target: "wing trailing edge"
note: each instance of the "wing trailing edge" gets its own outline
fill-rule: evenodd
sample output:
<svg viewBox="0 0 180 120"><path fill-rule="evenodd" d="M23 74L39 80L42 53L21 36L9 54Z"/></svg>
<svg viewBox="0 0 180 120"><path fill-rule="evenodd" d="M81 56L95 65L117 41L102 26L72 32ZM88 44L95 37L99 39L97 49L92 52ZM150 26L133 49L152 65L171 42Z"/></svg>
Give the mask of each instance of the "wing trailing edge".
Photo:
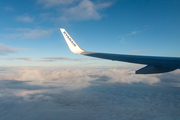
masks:
<svg viewBox="0 0 180 120"><path fill-rule="evenodd" d="M102 58L103 59L107 59L115 61L119 61L132 63L148 65L140 69L135 72L137 74L150 74L163 73L172 71L178 69L180 69L180 58L176 57L164 57L146 56L130 55L116 54L104 53L88 52L80 48L79 46L67 32L65 29L61 28L60 29L64 37L66 42L67 42L69 49L75 54L80 54L92 57Z"/></svg>
<svg viewBox="0 0 180 120"><path fill-rule="evenodd" d="M135 72L137 74L152 74L163 73L173 71L177 69L175 68L168 68L162 67L150 66L146 66L140 69Z"/></svg>

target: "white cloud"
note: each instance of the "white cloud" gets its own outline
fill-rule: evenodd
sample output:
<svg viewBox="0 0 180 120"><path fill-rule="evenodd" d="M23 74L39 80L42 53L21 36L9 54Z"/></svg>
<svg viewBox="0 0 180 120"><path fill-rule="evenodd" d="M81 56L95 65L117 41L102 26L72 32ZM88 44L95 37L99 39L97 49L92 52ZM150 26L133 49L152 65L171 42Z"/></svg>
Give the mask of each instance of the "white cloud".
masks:
<svg viewBox="0 0 180 120"><path fill-rule="evenodd" d="M130 36L136 35L142 31L134 30L136 31L133 31L130 33L124 35L118 36L123 39L120 40L121 43L126 43L125 39ZM138 52L140 51L136 51L134 52Z"/></svg>
<svg viewBox="0 0 180 120"><path fill-rule="evenodd" d="M101 16L96 9L95 6L91 1L87 0L82 0L82 1L79 5L66 10L65 13L66 14L68 14L70 18L77 20L83 20L96 19L100 19L101 17Z"/></svg>
<svg viewBox="0 0 180 120"><path fill-rule="evenodd" d="M103 3L95 4L96 9L99 10L110 7L112 6L112 2L107 2Z"/></svg>
<svg viewBox="0 0 180 120"><path fill-rule="evenodd" d="M136 35L142 31L135 30L135 31L130 32L132 33L126 34L126 36Z"/></svg>
<svg viewBox="0 0 180 120"><path fill-rule="evenodd" d="M52 32L53 30L52 29L50 30L36 29L32 30L31 30L26 33L24 33L22 34L23 38L33 38L31 39L38 38L46 36L49 36Z"/></svg>
<svg viewBox="0 0 180 120"><path fill-rule="evenodd" d="M50 62L65 61L77 61L82 63L83 62L89 60L90 60L99 60L95 58L95 59L94 58L90 59L80 59L76 58L72 59L74 58L60 57L46 57L35 59L28 57L11 57L7 58L3 58L3 60L22 60L26 61L39 62ZM0 54L1 56L1 51ZM6 53L2 54L3 55Z"/></svg>
<svg viewBox="0 0 180 120"><path fill-rule="evenodd" d="M25 22L33 22L35 20L26 14L23 15L19 16L15 19L18 21Z"/></svg>
<svg viewBox="0 0 180 120"><path fill-rule="evenodd" d="M19 51L17 50L22 50L22 48L19 48L13 47L0 43L0 55L6 55L10 53L15 53Z"/></svg>
<svg viewBox="0 0 180 120"><path fill-rule="evenodd" d="M80 59L75 59L64 57L43 57L45 58L40 58L43 60L39 60L37 61L46 62L50 62L62 60L71 61L80 61Z"/></svg>
<svg viewBox="0 0 180 120"><path fill-rule="evenodd" d="M50 17L49 19L56 21L61 21L76 20L80 21L87 20L97 20L102 18L103 16L100 12L101 10L109 7L113 5L112 4L111 2L97 3L93 2L89 0L70 0L66 1L62 0L53 0L55 1L45 0L46 1L39 0L38 3L43 4L45 8L50 8L50 7L56 10L57 12L57 14L49 13L48 14L46 13L40 15L42 18L45 14L45 16L47 20L47 15L50 16L57 16L55 17ZM59 8L58 8L54 6L59 6ZM67 5L64 5L65 4Z"/></svg>
<svg viewBox="0 0 180 120"><path fill-rule="evenodd" d="M7 6L3 8L7 11L13 11L13 8L11 7L7 7Z"/></svg>
<svg viewBox="0 0 180 120"><path fill-rule="evenodd" d="M105 79L100 77L104 76L107 76L107 81L106 79L105 83L128 83L130 84L136 82L138 83L139 82L150 84L156 83L160 82L159 77L158 79L157 75L138 75L134 74L134 71L128 70L113 69L105 70L96 70L92 69L88 70L78 69L65 69L67 70L61 69L55 69L43 68L45 69L33 68L19 69L15 68L17 69L13 69L6 71L9 72L9 75L2 73L0 73L1 78L0 79L1 80L5 79L6 77L6 80L17 80L21 81L28 80L37 80L37 78L41 78L39 79L44 81L42 82L47 82L53 80L58 80L59 84L65 84L63 83L67 81L63 81L64 79L68 80L69 84L66 85L67 89L72 90L70 89L80 88L78 89L83 88L89 86L92 81L100 80L100 78L103 79ZM17 58L15 59L31 60L31 58ZM31 78L31 76L34 76L34 79ZM55 84L57 84L57 81L55 81ZM53 84L54 84L54 82L50 82ZM15 75L16 77L16 78L14 77ZM78 82L77 80L78 77Z"/></svg>
<svg viewBox="0 0 180 120"><path fill-rule="evenodd" d="M127 43L125 41L125 37L121 36L118 37L121 38L120 42L123 43Z"/></svg>
<svg viewBox="0 0 180 120"><path fill-rule="evenodd" d="M45 9L46 8L48 8L52 7L66 4L70 4L74 2L75 1L80 1L78 0L38 0L38 4L44 4Z"/></svg>
<svg viewBox="0 0 180 120"><path fill-rule="evenodd" d="M130 35L136 35L138 31L134 31L130 33L132 34Z"/></svg>
<svg viewBox="0 0 180 120"><path fill-rule="evenodd" d="M4 58L7 60L19 60L32 61L32 58L26 57L15 57L13 58Z"/></svg>
<svg viewBox="0 0 180 120"><path fill-rule="evenodd" d="M109 3L96 4L89 0L82 0L77 6L66 9L65 10L64 16L68 19L77 20L81 20L79 21L86 20L96 19L95 20L101 19L102 15L100 14L99 10L109 7L113 4Z"/></svg>
<svg viewBox="0 0 180 120"><path fill-rule="evenodd" d="M35 39L43 37L49 37L50 34L53 33L54 29L44 29L36 28L38 29L23 28L18 28L16 29L11 29L15 32L12 34L3 34L3 37L8 38L13 38L28 39Z"/></svg>
<svg viewBox="0 0 180 120"><path fill-rule="evenodd" d="M20 120L58 119L60 118L64 120L102 120L120 120L118 119L127 120L133 119L135 120L154 119L172 120L180 118L180 100L179 89L171 85L169 86L162 86L160 80L167 79L171 82L171 76L177 80L175 84L180 84L179 77L180 70L171 73L159 75L134 75L130 70L108 69L110 70L94 69L87 70L75 69L42 68L25 67L23 68L6 68L0 67L0 112L1 118L7 119ZM159 86L153 85L159 82Z"/></svg>

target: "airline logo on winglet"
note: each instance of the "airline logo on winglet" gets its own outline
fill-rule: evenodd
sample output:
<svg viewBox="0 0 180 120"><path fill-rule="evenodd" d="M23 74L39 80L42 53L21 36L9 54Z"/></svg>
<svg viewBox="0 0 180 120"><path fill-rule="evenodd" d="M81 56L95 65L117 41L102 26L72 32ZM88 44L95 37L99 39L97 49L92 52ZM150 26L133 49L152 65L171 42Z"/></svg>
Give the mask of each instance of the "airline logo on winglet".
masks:
<svg viewBox="0 0 180 120"><path fill-rule="evenodd" d="M68 34L64 31L63 33L68 39L72 44L75 48L76 46L77 45L73 42L72 38L70 38Z"/></svg>

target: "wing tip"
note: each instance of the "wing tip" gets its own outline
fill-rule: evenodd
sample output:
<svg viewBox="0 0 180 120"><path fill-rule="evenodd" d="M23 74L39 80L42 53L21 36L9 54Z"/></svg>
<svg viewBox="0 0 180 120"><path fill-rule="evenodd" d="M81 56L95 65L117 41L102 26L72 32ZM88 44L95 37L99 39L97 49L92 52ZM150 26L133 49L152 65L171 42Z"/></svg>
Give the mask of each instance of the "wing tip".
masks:
<svg viewBox="0 0 180 120"><path fill-rule="evenodd" d="M60 28L60 30L62 33L65 39L66 43L67 43L70 50L75 54L81 54L85 52L87 51L85 51L79 47L79 46L68 33L64 28Z"/></svg>

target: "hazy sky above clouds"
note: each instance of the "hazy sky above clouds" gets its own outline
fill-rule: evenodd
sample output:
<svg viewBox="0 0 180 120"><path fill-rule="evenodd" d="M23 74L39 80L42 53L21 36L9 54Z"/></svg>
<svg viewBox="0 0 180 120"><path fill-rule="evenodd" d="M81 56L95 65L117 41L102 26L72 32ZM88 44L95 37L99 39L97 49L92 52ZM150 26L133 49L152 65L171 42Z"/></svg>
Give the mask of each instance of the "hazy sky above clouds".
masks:
<svg viewBox="0 0 180 120"><path fill-rule="evenodd" d="M0 13L1 17L0 22L0 114L0 120L6 120L10 119L17 120L47 120L51 119L74 120L131 120L129 119L138 120L180 120L180 71L178 70L169 73L149 75L135 75L134 71L144 66L139 65L93 58L79 55L74 55L69 49L59 29L64 27L67 31L82 48L88 51L141 55L180 57L180 33L180 6L180 0L31 0L27 1L23 0L0 0Z"/></svg>

